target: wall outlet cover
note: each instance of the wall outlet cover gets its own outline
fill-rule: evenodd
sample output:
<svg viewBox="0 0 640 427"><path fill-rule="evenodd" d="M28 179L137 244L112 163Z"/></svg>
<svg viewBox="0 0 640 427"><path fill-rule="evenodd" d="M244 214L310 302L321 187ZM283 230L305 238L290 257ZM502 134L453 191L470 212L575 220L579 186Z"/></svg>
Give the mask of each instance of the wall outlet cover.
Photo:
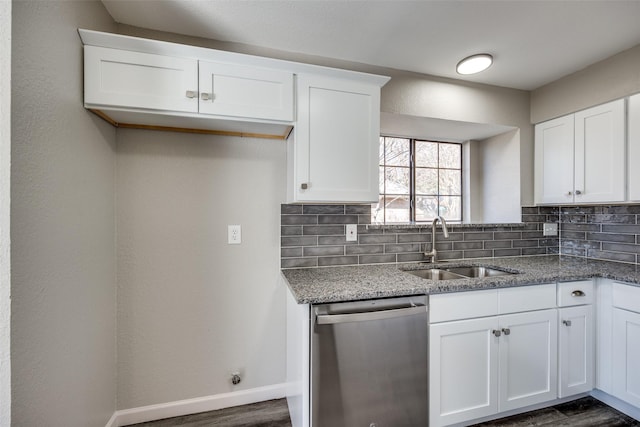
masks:
<svg viewBox="0 0 640 427"><path fill-rule="evenodd" d="M557 236L558 234L558 224L556 223L544 223L543 226L543 235L546 236Z"/></svg>
<svg viewBox="0 0 640 427"><path fill-rule="evenodd" d="M241 244L242 240L241 233L241 225L229 225L228 228L228 244Z"/></svg>

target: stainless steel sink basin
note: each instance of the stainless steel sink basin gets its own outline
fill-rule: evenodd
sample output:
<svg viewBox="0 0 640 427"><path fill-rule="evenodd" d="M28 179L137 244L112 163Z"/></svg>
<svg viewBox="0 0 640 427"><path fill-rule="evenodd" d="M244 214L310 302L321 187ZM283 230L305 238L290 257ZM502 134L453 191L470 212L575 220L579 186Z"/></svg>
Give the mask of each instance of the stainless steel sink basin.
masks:
<svg viewBox="0 0 640 427"><path fill-rule="evenodd" d="M511 272L501 270L493 268L480 266L462 266L458 267L451 267L443 269L434 268L414 270L405 270L405 272L419 277L424 279L433 280L446 280L472 278L480 278L516 274Z"/></svg>
<svg viewBox="0 0 640 427"><path fill-rule="evenodd" d="M445 270L437 269L406 270L406 272L425 279L434 280L441 280L462 279L467 277Z"/></svg>
<svg viewBox="0 0 640 427"><path fill-rule="evenodd" d="M479 278L515 274L513 273L492 268L480 266L464 266L462 267L457 267L447 268L446 271L467 277L472 278Z"/></svg>

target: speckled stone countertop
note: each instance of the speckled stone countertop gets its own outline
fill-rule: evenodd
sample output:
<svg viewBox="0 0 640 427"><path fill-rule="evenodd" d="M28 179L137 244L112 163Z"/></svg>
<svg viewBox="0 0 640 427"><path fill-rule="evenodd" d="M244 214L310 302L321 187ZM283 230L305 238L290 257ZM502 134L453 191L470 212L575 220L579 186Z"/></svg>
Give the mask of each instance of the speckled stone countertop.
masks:
<svg viewBox="0 0 640 427"><path fill-rule="evenodd" d="M480 259L431 264L423 263L353 266L282 270L283 275L293 295L298 303L322 303L360 300L398 296L452 292L531 285L559 281L578 280L596 277L602 277L640 285L640 267L635 265L565 256L552 255L540 256ZM471 265L492 267L518 273L509 275L481 278L471 278L435 281L423 279L403 271L430 268L449 268L461 265Z"/></svg>

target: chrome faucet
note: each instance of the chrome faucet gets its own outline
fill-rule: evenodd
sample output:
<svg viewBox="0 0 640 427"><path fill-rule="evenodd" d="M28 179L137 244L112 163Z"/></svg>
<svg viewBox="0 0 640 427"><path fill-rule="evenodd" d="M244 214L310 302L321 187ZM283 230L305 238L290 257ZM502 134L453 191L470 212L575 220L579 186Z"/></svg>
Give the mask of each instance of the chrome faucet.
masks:
<svg viewBox="0 0 640 427"><path fill-rule="evenodd" d="M449 237L446 223L445 219L441 216L436 216L432 222L432 249L430 252L426 252L423 254L427 257L431 257L431 262L434 263L438 261L437 259L436 242L436 226L439 219L440 223L441 221L443 233L445 238Z"/></svg>

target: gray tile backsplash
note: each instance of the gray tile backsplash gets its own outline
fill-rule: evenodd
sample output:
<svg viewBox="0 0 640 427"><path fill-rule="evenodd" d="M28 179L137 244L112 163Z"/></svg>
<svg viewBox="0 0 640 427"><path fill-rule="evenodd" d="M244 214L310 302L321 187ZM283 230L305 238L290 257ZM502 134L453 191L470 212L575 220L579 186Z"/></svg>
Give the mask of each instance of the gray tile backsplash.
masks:
<svg viewBox="0 0 640 427"><path fill-rule="evenodd" d="M424 252L431 250L431 224L392 226L371 225L370 205L281 205L281 268L315 267L333 265L347 265L425 261ZM550 254L558 254L559 244L558 238L549 238L542 235L542 222L558 222L559 209L555 207L523 208L523 224L462 225L458 224L449 224L449 238L445 240L439 225L436 246L440 260ZM346 242L345 224L358 224L358 242Z"/></svg>

